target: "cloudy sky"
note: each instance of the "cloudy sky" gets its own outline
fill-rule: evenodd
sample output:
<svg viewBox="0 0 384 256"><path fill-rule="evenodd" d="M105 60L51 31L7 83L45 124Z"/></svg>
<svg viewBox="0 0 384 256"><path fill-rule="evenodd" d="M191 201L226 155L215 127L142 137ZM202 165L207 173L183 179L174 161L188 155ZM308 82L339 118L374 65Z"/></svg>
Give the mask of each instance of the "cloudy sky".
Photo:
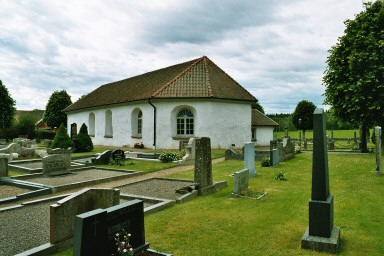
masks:
<svg viewBox="0 0 384 256"><path fill-rule="evenodd" d="M323 103L324 86L322 80L329 49L343 33L345 27L343 22L363 10L362 0L181 0L112 0L108 1L98 0L81 1L75 0L58 1L38 0L23 1L0 0L0 78L16 101L16 107L21 110L44 109L51 94L56 90L66 90L74 103L80 96L92 91L101 85L200 57L207 56L257 98L267 113L291 113L299 101L306 99L319 106Z"/></svg>

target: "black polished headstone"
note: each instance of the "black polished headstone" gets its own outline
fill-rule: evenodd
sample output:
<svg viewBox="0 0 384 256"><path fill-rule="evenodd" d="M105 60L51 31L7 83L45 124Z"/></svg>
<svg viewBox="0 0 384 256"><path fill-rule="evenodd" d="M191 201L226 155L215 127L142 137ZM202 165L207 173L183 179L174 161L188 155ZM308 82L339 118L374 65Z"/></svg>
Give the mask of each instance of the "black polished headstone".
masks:
<svg viewBox="0 0 384 256"><path fill-rule="evenodd" d="M106 210L101 209L97 209L76 216L75 222L74 243L74 255L109 255L105 243L107 240L107 214Z"/></svg>
<svg viewBox="0 0 384 256"><path fill-rule="evenodd" d="M96 157L94 158L92 158L92 163L95 164L108 164L110 162L111 156L112 151L111 150L107 150L105 151Z"/></svg>
<svg viewBox="0 0 384 256"><path fill-rule="evenodd" d="M120 149L115 149L117 150L113 150L111 153L111 157L113 160L120 159L125 159L125 155L124 151Z"/></svg>
<svg viewBox="0 0 384 256"><path fill-rule="evenodd" d="M74 255L77 256L100 255L110 255L115 254L117 249L115 240L116 234L123 235L123 231L131 234L130 239L130 243L135 251L137 253L149 248L149 244L145 242L144 213L144 206L143 201L135 199L106 209L98 209L85 213L76 216L75 224L74 245Z"/></svg>

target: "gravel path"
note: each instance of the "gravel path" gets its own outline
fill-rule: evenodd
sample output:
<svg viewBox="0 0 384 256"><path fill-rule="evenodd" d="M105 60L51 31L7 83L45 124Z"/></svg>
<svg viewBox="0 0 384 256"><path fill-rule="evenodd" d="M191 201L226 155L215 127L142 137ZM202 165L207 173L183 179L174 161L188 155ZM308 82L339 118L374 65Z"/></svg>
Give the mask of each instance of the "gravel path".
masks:
<svg viewBox="0 0 384 256"><path fill-rule="evenodd" d="M12 210L0 212L1 225L0 240L0 256L10 256L49 242L49 227L50 229L49 220L49 207L54 201L47 202L29 206L26 206Z"/></svg>

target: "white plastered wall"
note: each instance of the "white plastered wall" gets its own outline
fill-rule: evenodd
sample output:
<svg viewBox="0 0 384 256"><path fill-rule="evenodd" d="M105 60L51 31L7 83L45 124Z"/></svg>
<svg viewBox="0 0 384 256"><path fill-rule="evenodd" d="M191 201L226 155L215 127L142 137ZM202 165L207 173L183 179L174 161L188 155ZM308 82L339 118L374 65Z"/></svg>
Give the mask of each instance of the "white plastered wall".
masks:
<svg viewBox="0 0 384 256"><path fill-rule="evenodd" d="M178 111L185 107L191 110L194 114L194 137L211 137L211 148L226 148L233 144L237 147L242 147L244 143L251 140L251 107L249 103L240 103L232 101L192 100L176 100L162 101L151 101L157 110L156 149L177 149L179 146L179 141L181 137L176 135L176 123L175 118ZM79 129L84 122L88 127L89 115L92 111L95 115L95 136L91 138L95 145L119 146L126 145L133 148L134 143L143 142L146 148L153 148L154 138L154 128L153 121L154 109L147 101L142 103L130 104L122 106L117 106L101 109L87 110L82 112L68 113L68 128L74 121ZM132 137L132 132L131 113L138 108L143 112L143 126L141 138ZM112 138L105 138L105 110L112 110L112 118L113 134Z"/></svg>
<svg viewBox="0 0 384 256"><path fill-rule="evenodd" d="M270 145L270 141L273 140L274 136L274 127L270 126L258 126L260 127L256 127L256 137L257 141L256 142L256 146L268 146Z"/></svg>

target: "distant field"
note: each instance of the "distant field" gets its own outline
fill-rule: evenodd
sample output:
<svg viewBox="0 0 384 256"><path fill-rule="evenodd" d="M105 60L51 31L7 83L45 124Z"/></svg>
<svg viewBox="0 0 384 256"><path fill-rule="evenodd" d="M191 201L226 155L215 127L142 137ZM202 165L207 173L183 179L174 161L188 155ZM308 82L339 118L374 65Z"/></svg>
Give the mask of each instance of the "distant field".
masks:
<svg viewBox="0 0 384 256"><path fill-rule="evenodd" d="M354 138L354 132L356 132L356 136L359 137L359 130L334 130L334 137L337 138ZM299 138L299 131L290 131L288 135L292 138ZM307 131L306 132L306 138L313 138L313 131L311 130ZM275 132L275 134L277 138L282 138L284 135L285 137L285 132ZM333 131L329 130L327 132L328 137L330 138Z"/></svg>

